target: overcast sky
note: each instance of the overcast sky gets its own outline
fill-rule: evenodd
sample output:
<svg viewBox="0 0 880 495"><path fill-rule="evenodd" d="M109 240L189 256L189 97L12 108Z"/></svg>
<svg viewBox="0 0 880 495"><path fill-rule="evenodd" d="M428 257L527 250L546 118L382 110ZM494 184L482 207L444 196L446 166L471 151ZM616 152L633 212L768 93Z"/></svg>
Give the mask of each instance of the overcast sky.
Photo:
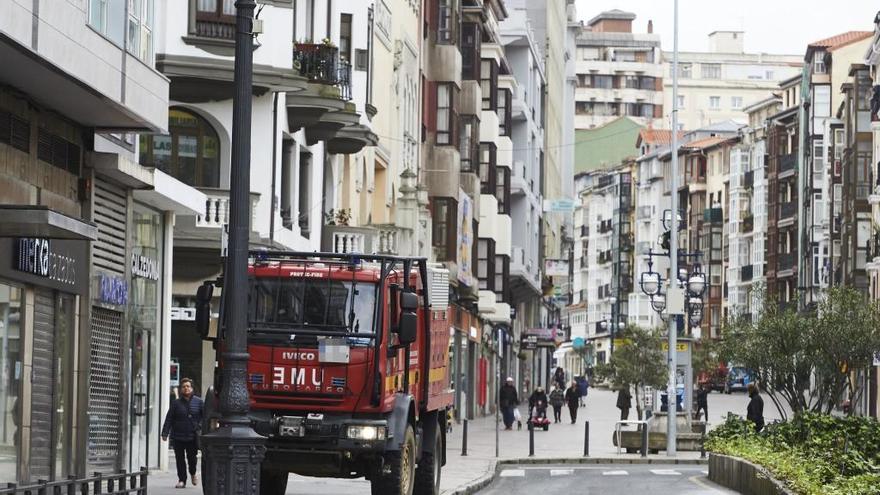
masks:
<svg viewBox="0 0 880 495"><path fill-rule="evenodd" d="M880 2L871 0L679 0L679 49L683 51L704 51L708 49L708 33L717 30L745 30L745 51L785 54L803 54L810 42L852 30L872 31L874 18L880 8ZM648 19L653 20L655 34L661 35L663 50L671 51L673 47L673 0L576 0L578 18L585 23L602 11L618 9L635 13L637 17L633 24L633 32L646 33Z"/></svg>

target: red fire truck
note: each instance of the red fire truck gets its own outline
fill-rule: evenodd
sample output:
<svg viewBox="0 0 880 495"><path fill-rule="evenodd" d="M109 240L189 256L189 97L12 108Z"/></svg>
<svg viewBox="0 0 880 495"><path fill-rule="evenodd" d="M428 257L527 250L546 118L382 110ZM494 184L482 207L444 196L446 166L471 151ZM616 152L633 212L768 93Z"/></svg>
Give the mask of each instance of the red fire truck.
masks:
<svg viewBox="0 0 880 495"><path fill-rule="evenodd" d="M266 455L261 467L261 494L284 494L289 472L308 476L370 479L373 494L439 494L441 467L445 464L447 408L453 403L449 382L448 272L420 258L375 255L252 251L249 265L248 330L248 385L252 425L257 433L268 437ZM219 373L215 369L215 385L206 393L205 434L217 428ZM203 336L207 337L206 309L213 287L208 282L199 289L197 325Z"/></svg>

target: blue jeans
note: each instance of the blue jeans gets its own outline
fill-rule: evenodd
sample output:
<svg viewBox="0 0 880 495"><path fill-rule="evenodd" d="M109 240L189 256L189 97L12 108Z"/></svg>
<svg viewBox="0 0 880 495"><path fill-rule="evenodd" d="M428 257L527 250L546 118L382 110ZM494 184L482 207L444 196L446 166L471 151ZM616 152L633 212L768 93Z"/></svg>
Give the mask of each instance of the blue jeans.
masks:
<svg viewBox="0 0 880 495"><path fill-rule="evenodd" d="M503 420L506 428L511 428L514 421L514 411L513 413L514 406L506 406L502 408Z"/></svg>

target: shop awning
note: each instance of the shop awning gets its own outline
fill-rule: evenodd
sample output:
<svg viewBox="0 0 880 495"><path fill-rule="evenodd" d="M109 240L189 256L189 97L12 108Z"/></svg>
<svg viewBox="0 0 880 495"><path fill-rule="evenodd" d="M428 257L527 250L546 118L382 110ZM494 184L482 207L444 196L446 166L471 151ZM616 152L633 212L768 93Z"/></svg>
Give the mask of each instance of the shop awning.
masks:
<svg viewBox="0 0 880 495"><path fill-rule="evenodd" d="M0 205L0 237L34 237L54 239L85 240L97 240L98 226L50 209L45 206L23 205Z"/></svg>

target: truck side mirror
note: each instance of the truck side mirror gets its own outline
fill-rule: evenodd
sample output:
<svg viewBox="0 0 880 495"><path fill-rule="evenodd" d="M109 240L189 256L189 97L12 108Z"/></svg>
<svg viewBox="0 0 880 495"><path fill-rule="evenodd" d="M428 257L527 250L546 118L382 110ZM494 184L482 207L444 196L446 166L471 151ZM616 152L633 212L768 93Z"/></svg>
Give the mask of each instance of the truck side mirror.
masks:
<svg viewBox="0 0 880 495"><path fill-rule="evenodd" d="M401 310L404 312L415 312L418 308L418 295L413 292L402 292L400 295L400 300Z"/></svg>
<svg viewBox="0 0 880 495"><path fill-rule="evenodd" d="M196 330L203 340L208 338L210 330L211 308L211 302L213 295L214 285L210 282L205 282L197 289L196 300L196 307L195 322Z"/></svg>
<svg viewBox="0 0 880 495"><path fill-rule="evenodd" d="M405 345L415 342L417 334L418 318L415 312L411 311L403 311L400 315L398 330L398 338L400 343Z"/></svg>

